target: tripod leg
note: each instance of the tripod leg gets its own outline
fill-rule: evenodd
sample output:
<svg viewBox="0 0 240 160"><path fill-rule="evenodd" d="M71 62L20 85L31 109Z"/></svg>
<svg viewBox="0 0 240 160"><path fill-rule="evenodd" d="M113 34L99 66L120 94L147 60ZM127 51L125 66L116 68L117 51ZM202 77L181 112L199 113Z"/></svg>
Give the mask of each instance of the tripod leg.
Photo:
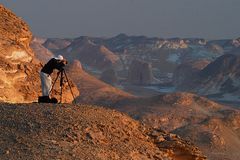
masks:
<svg viewBox="0 0 240 160"><path fill-rule="evenodd" d="M60 103L62 103L62 98L63 84L63 71L61 71L60 84L60 91L61 89L60 94Z"/></svg>
<svg viewBox="0 0 240 160"><path fill-rule="evenodd" d="M67 80L67 82L69 86L71 93L73 97L73 101L75 105L76 103L75 97L72 90L72 89L70 85L69 80L65 71L66 70L62 70L64 71L64 74Z"/></svg>
<svg viewBox="0 0 240 160"><path fill-rule="evenodd" d="M59 76L60 72L58 72L57 75L56 79L55 79L50 91L49 94L50 95L52 91L57 80Z"/></svg>

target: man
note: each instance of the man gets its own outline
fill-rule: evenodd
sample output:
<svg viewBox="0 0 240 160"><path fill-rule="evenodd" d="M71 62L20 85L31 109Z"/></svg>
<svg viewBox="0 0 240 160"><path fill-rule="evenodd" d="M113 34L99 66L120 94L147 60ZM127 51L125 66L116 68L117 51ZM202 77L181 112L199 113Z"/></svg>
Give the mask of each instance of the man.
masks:
<svg viewBox="0 0 240 160"><path fill-rule="evenodd" d="M56 69L60 71L64 69L62 68L67 64L67 60L63 58L63 56L62 55L58 55L57 57L51 59L45 64L41 70L40 74L42 89L42 97L38 97L40 98L39 101L42 102L51 102L50 98L49 97L50 92L52 87L52 80L50 75L52 74L54 69Z"/></svg>

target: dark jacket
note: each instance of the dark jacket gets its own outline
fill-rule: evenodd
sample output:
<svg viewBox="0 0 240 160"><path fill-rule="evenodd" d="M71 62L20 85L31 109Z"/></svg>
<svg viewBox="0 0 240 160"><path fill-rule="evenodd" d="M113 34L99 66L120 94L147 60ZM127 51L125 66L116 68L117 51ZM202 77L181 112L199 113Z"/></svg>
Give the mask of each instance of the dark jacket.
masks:
<svg viewBox="0 0 240 160"><path fill-rule="evenodd" d="M53 73L53 70L56 69L60 71L61 70L62 70L65 65L63 62L54 58L52 58L52 59L48 61L48 63L44 65L44 66L41 70L41 72L51 75L49 74Z"/></svg>

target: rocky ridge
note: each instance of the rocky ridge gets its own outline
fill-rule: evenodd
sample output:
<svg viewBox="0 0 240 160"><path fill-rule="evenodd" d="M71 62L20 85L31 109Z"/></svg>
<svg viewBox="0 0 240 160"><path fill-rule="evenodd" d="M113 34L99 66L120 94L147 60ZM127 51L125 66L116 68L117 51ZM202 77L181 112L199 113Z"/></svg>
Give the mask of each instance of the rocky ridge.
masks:
<svg viewBox="0 0 240 160"><path fill-rule="evenodd" d="M232 45L237 43L237 40L223 40L209 41L199 38L171 38L167 39L154 37L138 36L130 36L123 34L116 35L118 36L108 38L104 37L89 37L83 36L73 39L70 45L64 48L65 44L61 50L60 48L52 51L56 54L61 53L69 53L75 56L78 55L75 59L80 60L88 72L95 74L96 76L100 76L103 71L110 68L115 69L119 78L123 80L127 83L128 74L128 69L134 60L140 60L152 64L153 72L153 76L165 82L169 75L174 73L175 70L179 65L199 60L213 61L228 51L235 48L238 45ZM86 59L86 54L93 59ZM94 46L98 46L98 50L94 50ZM100 50L102 46L104 48L104 52ZM165 83L170 83L172 79L171 79ZM46 46L50 51L51 47ZM97 62L95 57L98 57Z"/></svg>
<svg viewBox="0 0 240 160"><path fill-rule="evenodd" d="M200 151L190 143L186 142L176 135L171 134L142 125L138 122L121 113L107 109L83 105L67 105L35 104L5 104L0 104L0 112L1 116L0 125L0 158L3 159L100 159L130 159L134 160L145 159L173 160L190 160L195 159L202 160L206 159Z"/></svg>

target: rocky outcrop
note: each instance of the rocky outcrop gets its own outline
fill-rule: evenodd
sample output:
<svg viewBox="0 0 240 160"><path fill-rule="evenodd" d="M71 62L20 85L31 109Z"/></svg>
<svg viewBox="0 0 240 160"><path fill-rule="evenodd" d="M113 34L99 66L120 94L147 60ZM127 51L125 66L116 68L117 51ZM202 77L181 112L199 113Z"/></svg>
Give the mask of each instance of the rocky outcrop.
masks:
<svg viewBox="0 0 240 160"><path fill-rule="evenodd" d="M179 38L174 38L176 39L169 39L166 41L165 42L162 46L161 48L166 49L183 49L188 48L188 44L186 43L185 42L185 41Z"/></svg>
<svg viewBox="0 0 240 160"><path fill-rule="evenodd" d="M176 159L193 160L206 160L205 156L193 145L174 134L171 134L145 126L125 115L115 111L98 107L83 105L70 105L30 104L28 105L24 104L20 105L0 104L0 112L1 116L0 125L0 159L22 159L27 157L29 159L88 159L92 160L117 159L132 160L147 159L172 160Z"/></svg>
<svg viewBox="0 0 240 160"><path fill-rule="evenodd" d="M153 79L152 69L151 65L148 63L143 61L135 60L131 63L131 64L129 68L128 79L128 80L131 84L142 85L150 84L152 83L154 78Z"/></svg>
<svg viewBox="0 0 240 160"><path fill-rule="evenodd" d="M31 33L27 24L13 13L2 5L0 5L0 28L1 52L1 56L4 56L10 60L13 61L19 60L23 62L30 62L32 59L33 54L29 46L32 37L32 33Z"/></svg>
<svg viewBox="0 0 240 160"><path fill-rule="evenodd" d="M34 75L38 75L38 70L40 66L38 62L34 60L34 55L29 45L32 37L32 33L31 33L27 24L13 13L2 5L0 5L0 64L1 62L0 71L1 78L0 87L0 101L17 102L26 102L36 100L37 96L37 91L40 90L40 86L37 83L38 81Z"/></svg>
<svg viewBox="0 0 240 160"><path fill-rule="evenodd" d="M207 40L202 38L185 38L187 39L183 39L185 43L187 43L189 45L206 45L207 44Z"/></svg>

